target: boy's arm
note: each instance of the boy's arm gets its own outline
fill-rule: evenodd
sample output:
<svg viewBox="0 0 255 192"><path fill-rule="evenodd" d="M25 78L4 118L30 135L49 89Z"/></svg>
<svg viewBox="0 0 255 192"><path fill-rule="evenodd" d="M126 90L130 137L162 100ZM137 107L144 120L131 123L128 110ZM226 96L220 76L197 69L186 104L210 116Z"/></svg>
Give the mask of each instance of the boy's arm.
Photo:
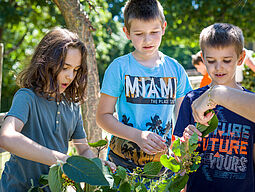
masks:
<svg viewBox="0 0 255 192"><path fill-rule="evenodd" d="M118 137L134 142L145 152L152 155L157 153L158 152L163 151L166 149L166 145L164 144L165 140L155 133L154 133L147 131L142 131L132 127L126 125L120 122L113 116L114 110L115 105L117 100L117 97L113 97L102 93L99 102L97 110L96 118L97 120L97 124L108 132Z"/></svg>
<svg viewBox="0 0 255 192"><path fill-rule="evenodd" d="M193 102L192 105L193 116L196 122L201 122L199 123L205 124L212 118L213 114L205 116L203 113L209 109L213 109L217 104L223 106L236 113L254 122L255 122L255 94L240 90L221 85L217 85L210 89L208 90ZM210 97L208 95L209 93Z"/></svg>
<svg viewBox="0 0 255 192"><path fill-rule="evenodd" d="M68 156L67 155L54 150L51 150L35 142L29 138L20 133L24 125L22 121L15 117L11 116L7 116L3 123L3 124L0 130L0 147L22 158L38 162L44 164L49 165L49 166L54 164L58 161L56 160L61 160L65 162Z"/></svg>
<svg viewBox="0 0 255 192"><path fill-rule="evenodd" d="M176 99L176 103L174 109L175 123L177 121L179 112L182 102L184 98L184 96Z"/></svg>

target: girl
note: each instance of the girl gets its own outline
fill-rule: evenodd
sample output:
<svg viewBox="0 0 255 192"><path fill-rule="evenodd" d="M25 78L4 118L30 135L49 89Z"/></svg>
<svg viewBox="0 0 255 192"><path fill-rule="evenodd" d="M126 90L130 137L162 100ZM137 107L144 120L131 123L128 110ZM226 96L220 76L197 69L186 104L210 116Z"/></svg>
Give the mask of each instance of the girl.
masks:
<svg viewBox="0 0 255 192"><path fill-rule="evenodd" d="M22 192L27 191L31 185L31 178L37 186L40 175L44 174L48 174L49 167L57 162L57 160L61 160L65 162L68 157L66 154L68 150L68 141L72 139L79 154L89 158L95 157L87 142L79 106L78 104L84 101L84 94L87 82L86 49L83 43L79 40L77 35L65 29L56 28L48 33L41 41L35 51L29 67L20 74L17 80L18 84L21 88L15 95L10 110L7 115L0 131L0 147L11 153L11 158L5 165L0 184L0 192L6 192L13 191ZM111 169L115 170L115 165L110 164Z"/></svg>

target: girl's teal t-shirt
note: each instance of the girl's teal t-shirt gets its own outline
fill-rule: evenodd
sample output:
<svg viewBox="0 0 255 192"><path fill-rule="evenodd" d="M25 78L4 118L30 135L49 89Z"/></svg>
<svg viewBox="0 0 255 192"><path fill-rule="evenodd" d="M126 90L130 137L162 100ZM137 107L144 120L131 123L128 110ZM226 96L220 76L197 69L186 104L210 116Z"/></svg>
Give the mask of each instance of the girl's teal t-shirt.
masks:
<svg viewBox="0 0 255 192"><path fill-rule="evenodd" d="M78 104L68 102L64 100L57 102L54 100L49 100L37 95L30 89L23 88L18 90L14 97L12 105L7 115L15 117L21 120L25 124L21 132L21 133L39 144L50 149L58 151L66 154L68 150L68 141L72 139L81 139L86 137L83 127L83 123L80 111L80 108ZM48 174L49 166L21 158L11 153L11 158L5 165L0 184L0 191L3 192L11 192L9 191L22 192L27 191L31 185L31 178L36 186L38 184L39 179L42 174Z"/></svg>

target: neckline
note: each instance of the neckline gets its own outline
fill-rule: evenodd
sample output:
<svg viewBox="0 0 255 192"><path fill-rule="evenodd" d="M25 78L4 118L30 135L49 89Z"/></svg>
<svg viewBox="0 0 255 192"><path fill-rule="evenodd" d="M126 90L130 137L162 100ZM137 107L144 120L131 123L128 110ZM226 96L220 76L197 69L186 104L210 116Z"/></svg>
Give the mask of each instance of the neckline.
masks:
<svg viewBox="0 0 255 192"><path fill-rule="evenodd" d="M142 68L147 71L152 71L157 70L160 66L161 65L163 64L164 56L164 54L162 52L158 51L159 57L160 57L159 61L161 61L153 67L148 67L143 65L136 60L132 53L133 52L129 53L129 63L131 63L130 59L131 61L131 59L136 62L134 63L141 68Z"/></svg>

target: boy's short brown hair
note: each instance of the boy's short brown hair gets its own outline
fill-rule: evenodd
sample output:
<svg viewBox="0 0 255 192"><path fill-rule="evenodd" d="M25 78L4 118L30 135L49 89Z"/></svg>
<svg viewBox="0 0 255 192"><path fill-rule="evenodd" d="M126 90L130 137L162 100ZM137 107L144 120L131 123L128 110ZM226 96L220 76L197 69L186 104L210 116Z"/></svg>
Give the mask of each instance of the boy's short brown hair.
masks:
<svg viewBox="0 0 255 192"><path fill-rule="evenodd" d="M147 21L154 19L160 19L162 26L165 21L165 17L163 12L163 8L159 2L158 0L128 0L125 6L124 11L124 24L128 31L130 31L130 26L132 18L133 19L138 19L142 20Z"/></svg>
<svg viewBox="0 0 255 192"><path fill-rule="evenodd" d="M192 64L193 66L198 65L199 65L199 62L203 62L201 56L201 52L200 51L196 53L197 54L192 55Z"/></svg>
<svg viewBox="0 0 255 192"><path fill-rule="evenodd" d="M242 30L238 27L231 24L225 23L216 23L214 24L209 26L203 29L201 33L200 34L200 47L203 53L206 46L211 47L222 48L224 47L233 45L235 48L236 52L238 56L242 53L244 45L244 39Z"/></svg>

